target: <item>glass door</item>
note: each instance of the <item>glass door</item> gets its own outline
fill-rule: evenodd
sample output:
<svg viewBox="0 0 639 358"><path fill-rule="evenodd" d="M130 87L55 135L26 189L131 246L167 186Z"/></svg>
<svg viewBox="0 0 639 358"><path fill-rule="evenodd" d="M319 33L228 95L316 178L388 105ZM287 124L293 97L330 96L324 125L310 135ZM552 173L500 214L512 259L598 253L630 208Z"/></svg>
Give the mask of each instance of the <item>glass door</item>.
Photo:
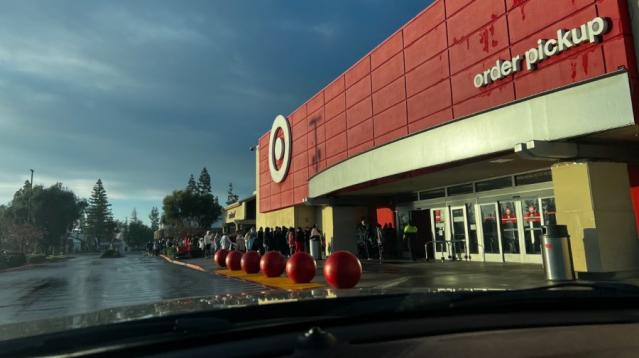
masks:
<svg viewBox="0 0 639 358"><path fill-rule="evenodd" d="M451 250L452 250L451 255L458 260L467 258L469 254L468 249L468 227L466 217L466 207L464 206L450 207L451 217Z"/></svg>
<svg viewBox="0 0 639 358"><path fill-rule="evenodd" d="M469 257L466 258L469 260L482 261L478 235L478 229L476 224L477 220L476 213L476 204L467 203L466 206L466 216L468 224L467 226L468 228L468 253Z"/></svg>
<svg viewBox="0 0 639 358"><path fill-rule="evenodd" d="M521 205L514 201L504 201L499 202L500 220L500 227L501 245L504 261L509 262L522 262L519 224L521 223L521 216L520 211Z"/></svg>
<svg viewBox="0 0 639 358"><path fill-rule="evenodd" d="M542 219L542 225L556 225L556 218L555 197L546 197L541 199Z"/></svg>
<svg viewBox="0 0 639 358"><path fill-rule="evenodd" d="M542 227L541 204L541 199L536 198L522 200L523 221L524 235L524 261L527 262L542 263L541 254Z"/></svg>
<svg viewBox="0 0 639 358"><path fill-rule="evenodd" d="M430 210L432 234L435 254L435 259L449 259L449 237L447 225L448 210L445 208L434 208Z"/></svg>
<svg viewBox="0 0 639 358"><path fill-rule="evenodd" d="M498 215L498 207L497 203L492 203L479 205L481 225L480 227L481 233L481 237L483 237L483 252L485 261L498 262L503 262L503 258L501 244L499 236L500 228L500 221Z"/></svg>

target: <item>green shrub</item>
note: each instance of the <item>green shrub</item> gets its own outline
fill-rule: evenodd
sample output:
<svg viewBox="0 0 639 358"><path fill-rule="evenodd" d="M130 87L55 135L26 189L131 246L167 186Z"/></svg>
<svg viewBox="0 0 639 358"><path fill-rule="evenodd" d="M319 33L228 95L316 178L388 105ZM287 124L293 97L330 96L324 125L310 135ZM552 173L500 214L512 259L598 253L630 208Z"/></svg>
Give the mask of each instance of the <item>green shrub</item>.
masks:
<svg viewBox="0 0 639 358"><path fill-rule="evenodd" d="M109 249L105 251L104 252L101 256L101 258L117 258L122 257L118 251L116 250Z"/></svg>
<svg viewBox="0 0 639 358"><path fill-rule="evenodd" d="M8 267L16 267L24 265L26 262L26 257L24 254L20 253L6 253L5 256L6 257L5 262L7 263Z"/></svg>
<svg viewBox="0 0 639 358"><path fill-rule="evenodd" d="M28 255L27 258L27 263L32 264L39 264L43 263L47 261L46 256L42 254L35 254L31 255Z"/></svg>

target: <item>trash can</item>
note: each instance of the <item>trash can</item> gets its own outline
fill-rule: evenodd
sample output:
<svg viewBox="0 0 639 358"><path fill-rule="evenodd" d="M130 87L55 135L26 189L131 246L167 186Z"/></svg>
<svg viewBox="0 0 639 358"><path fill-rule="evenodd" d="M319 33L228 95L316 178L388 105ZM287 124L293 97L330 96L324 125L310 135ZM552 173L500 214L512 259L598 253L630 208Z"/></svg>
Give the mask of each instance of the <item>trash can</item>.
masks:
<svg viewBox="0 0 639 358"><path fill-rule="evenodd" d="M320 239L316 238L314 238L310 240L310 253L313 258L317 260L321 260L321 243Z"/></svg>
<svg viewBox="0 0 639 358"><path fill-rule="evenodd" d="M561 281L575 280L570 247L569 237L566 225L548 225L543 228L542 251L544 269L545 269L546 280Z"/></svg>

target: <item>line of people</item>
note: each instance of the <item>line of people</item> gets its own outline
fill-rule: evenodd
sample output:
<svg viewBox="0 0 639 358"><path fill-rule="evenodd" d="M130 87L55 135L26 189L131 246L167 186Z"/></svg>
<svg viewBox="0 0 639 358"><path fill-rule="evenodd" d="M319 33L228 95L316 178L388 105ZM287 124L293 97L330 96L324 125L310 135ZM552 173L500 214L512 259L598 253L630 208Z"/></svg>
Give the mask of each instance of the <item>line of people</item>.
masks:
<svg viewBox="0 0 639 358"><path fill-rule="evenodd" d="M388 224L382 225L378 224L370 226L364 217L356 226L355 232L357 247L357 254L360 259L365 259L370 260L375 258L382 262L384 258L395 257L400 256L402 250L401 243L396 238L396 233L394 227Z"/></svg>
<svg viewBox="0 0 639 358"><path fill-rule="evenodd" d="M205 257L210 257L216 252L221 249L230 250L236 250L244 252L249 250L253 250L263 254L267 251L280 251L283 255L288 256L300 251L310 252L310 241L320 241L321 252L324 250L324 240L320 230L314 225L313 227L304 229L300 227L295 228L291 227L288 228L284 227L264 228L260 227L257 232L253 226L247 232L239 231L233 234L226 232L213 234L211 231L207 231L205 235L198 240L198 245L203 251Z"/></svg>

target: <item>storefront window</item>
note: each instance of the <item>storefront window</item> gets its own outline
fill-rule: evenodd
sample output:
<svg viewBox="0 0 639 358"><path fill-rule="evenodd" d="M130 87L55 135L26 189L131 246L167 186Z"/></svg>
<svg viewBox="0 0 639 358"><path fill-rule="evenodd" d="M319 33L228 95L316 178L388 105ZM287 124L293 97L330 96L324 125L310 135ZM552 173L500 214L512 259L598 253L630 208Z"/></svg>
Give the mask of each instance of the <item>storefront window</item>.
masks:
<svg viewBox="0 0 639 358"><path fill-rule="evenodd" d="M475 185L476 192L481 192L485 191L498 189L507 188L512 186L512 177L508 176L509 177L503 177L484 181L476 182Z"/></svg>
<svg viewBox="0 0 639 358"><path fill-rule="evenodd" d="M419 193L419 199L421 200L425 200L443 197L445 197L446 193L444 188L438 188L440 189L436 189L427 191L423 191Z"/></svg>
<svg viewBox="0 0 639 358"><path fill-rule="evenodd" d="M517 225L518 218L516 212L515 203L512 201L508 201L504 202L500 202L499 206L501 217L501 235L503 252L506 254L516 254L520 253L519 240L519 235Z"/></svg>
<svg viewBox="0 0 639 358"><path fill-rule="evenodd" d="M555 200L553 196L548 198L541 198L542 207L543 211L544 225L556 225L556 215Z"/></svg>

